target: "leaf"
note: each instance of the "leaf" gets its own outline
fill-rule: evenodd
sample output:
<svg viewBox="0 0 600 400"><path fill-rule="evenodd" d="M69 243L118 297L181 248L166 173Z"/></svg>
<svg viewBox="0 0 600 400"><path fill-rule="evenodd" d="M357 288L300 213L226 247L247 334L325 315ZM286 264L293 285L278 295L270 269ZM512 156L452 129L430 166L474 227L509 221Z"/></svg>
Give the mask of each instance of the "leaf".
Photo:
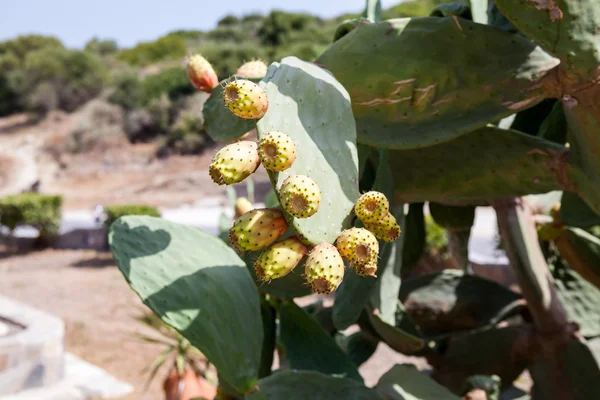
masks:
<svg viewBox="0 0 600 400"><path fill-rule="evenodd" d="M431 338L445 333L478 328L498 322L507 316L522 311L524 303L520 295L494 282L456 270L447 270L442 272L405 279L401 288L399 297L408 312L423 331L424 335Z"/></svg>
<svg viewBox="0 0 600 400"><path fill-rule="evenodd" d="M362 382L362 379L356 367L339 347L333 338L324 331L316 320L290 300L282 303L279 309L280 326L279 330L280 340L287 358L292 369L307 370L312 370L328 374L342 375Z"/></svg>
<svg viewBox="0 0 600 400"><path fill-rule="evenodd" d="M269 377L260 380L257 388L246 396L246 400L278 400L282 399L289 400L330 400L334 399L355 400L384 400L376 392L351 379L330 376L320 373L312 371L278 371Z"/></svg>
<svg viewBox="0 0 600 400"><path fill-rule="evenodd" d="M241 391L251 388L256 382L260 363L263 334L258 293L244 263L233 251L217 238L200 230L153 217L130 216L120 218L111 226L109 240L114 259L130 286L153 311L167 324L176 329L206 356L209 360L229 382Z"/></svg>
<svg viewBox="0 0 600 400"><path fill-rule="evenodd" d="M397 200L407 202L419 202L428 201L444 203L487 201L496 197L517 196L546 192L571 187L575 176L579 171L577 166L569 162L569 149L561 145L515 131L488 126L465 134L451 141L419 149L390 151L390 166L394 172Z"/></svg>
<svg viewBox="0 0 600 400"><path fill-rule="evenodd" d="M460 400L460 398L412 366L400 365L395 365L381 377L376 387L377 392L381 394L385 399L394 400Z"/></svg>
<svg viewBox="0 0 600 400"><path fill-rule="evenodd" d="M595 72L600 63L599 44L600 35L596 29L600 24L600 8L596 0L570 0L530 1L496 0L496 5L509 20L523 33L550 53L561 59L561 68L564 68L566 73L575 73L585 79Z"/></svg>
<svg viewBox="0 0 600 400"><path fill-rule="evenodd" d="M431 17L394 19L375 23L362 23L330 46L315 62L332 72L348 91L351 97L359 143L393 149L412 149L426 147L449 141L484 126L489 123L533 106L543 100L557 95L550 71L560 63L527 39L504 31L462 19L454 16L443 18Z"/></svg>
<svg viewBox="0 0 600 400"><path fill-rule="evenodd" d="M571 192L565 191L562 196L560 211L560 220L567 226L586 229L596 225L600 225L600 215L596 214L577 194Z"/></svg>

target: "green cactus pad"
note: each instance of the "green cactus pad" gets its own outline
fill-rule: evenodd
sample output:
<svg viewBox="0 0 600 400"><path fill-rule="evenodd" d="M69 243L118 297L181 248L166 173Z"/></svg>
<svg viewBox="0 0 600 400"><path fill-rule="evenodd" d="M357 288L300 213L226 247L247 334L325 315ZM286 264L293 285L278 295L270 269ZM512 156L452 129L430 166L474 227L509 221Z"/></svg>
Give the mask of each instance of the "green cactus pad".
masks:
<svg viewBox="0 0 600 400"><path fill-rule="evenodd" d="M368 360L375 352L379 343L379 339L364 331L358 331L348 336L344 336L340 333L335 337L338 344L346 353L351 361L358 367Z"/></svg>
<svg viewBox="0 0 600 400"><path fill-rule="evenodd" d="M561 256L569 265L573 269L586 280L600 289L600 239L584 230L579 228L567 228L560 237L556 239L556 244Z"/></svg>
<svg viewBox="0 0 600 400"><path fill-rule="evenodd" d="M396 182L397 199L407 202L430 201L453 204L457 201L476 202L498 197L523 195L535 193L544 193L562 188L573 187L572 174L578 169L569 162L569 150L563 146L532 136L509 130L504 130L489 126L467 134L445 143L421 149L392 151L390 155L390 163Z"/></svg>
<svg viewBox="0 0 600 400"><path fill-rule="evenodd" d="M356 400L383 400L383 398L374 391L351 379L329 376L318 372L310 371L293 371L285 370L283 371L276 371L272 376L260 380L255 390L246 395L246 400L277 400L281 399L292 400L329 400L333 399Z"/></svg>
<svg viewBox="0 0 600 400"><path fill-rule="evenodd" d="M303 219L294 218L288 215L289 222L309 243L316 244L326 242L333 243L340 232L350 226L352 206L358 197L358 166L355 125L348 94L342 85L330 74L314 64L302 61L294 57L286 57L279 63L272 63L260 86L266 90L269 100L269 108L266 114L257 124L259 139L274 130L287 134L296 144L297 159L289 169L280 173L269 172L270 179L277 191L288 176L296 174L308 176L314 180L321 190L321 200L319 209L313 216Z"/></svg>
<svg viewBox="0 0 600 400"><path fill-rule="evenodd" d="M561 59L561 67L576 73L585 79L594 73L600 64L600 33L598 29L600 25L600 3L596 0L555 0L533 1L496 0L495 3L502 13L522 32L549 52Z"/></svg>
<svg viewBox="0 0 600 400"><path fill-rule="evenodd" d="M600 290L586 281L575 271L568 266L563 259L555 255L548 257L548 262L555 286L556 290L567 313L569 320L578 324L581 335L588 338L600 336L600 316L597 310L600 310ZM589 260L591 265L595 261Z"/></svg>
<svg viewBox="0 0 600 400"><path fill-rule="evenodd" d="M175 328L207 357L225 379L237 389L243 392L249 389L256 383L260 364L263 333L258 292L242 260L220 240L200 230L153 217L139 216L121 217L111 226L109 240L114 259L130 286L153 311L167 324Z"/></svg>
<svg viewBox="0 0 600 400"><path fill-rule="evenodd" d="M374 146L399 149L424 147L447 141L486 125L490 122L530 107L549 97L555 97L558 93L549 71L558 65L558 61L526 39L494 28L451 16L443 18L432 17L390 20L378 23L361 24L334 44L317 59L317 63L330 70L349 92L357 125L358 142Z"/></svg>
<svg viewBox="0 0 600 400"><path fill-rule="evenodd" d="M276 310L263 298L261 301L261 311L263 330L263 344L261 354L261 364L259 370L259 378L263 378L271 374L277 337L277 324L276 320L277 314Z"/></svg>
<svg viewBox="0 0 600 400"><path fill-rule="evenodd" d="M582 228L584 229L589 228L595 225L600 225L600 216L596 213L577 195L573 193L564 191L562 195L560 213L560 218L561 222L568 226Z"/></svg>
<svg viewBox="0 0 600 400"><path fill-rule="evenodd" d="M385 399L394 400L460 400L460 398L441 385L431 378L411 365L402 365L398 364L393 367L381 377L375 388Z"/></svg>
<svg viewBox="0 0 600 400"><path fill-rule="evenodd" d="M520 295L500 285L495 282L454 270L447 270L442 272L405 279L400 290L400 299L405 305L407 311L428 337L438 336L451 331L468 330L483 327L499 322L509 315L519 312L524 307L524 303Z"/></svg>
<svg viewBox="0 0 600 400"><path fill-rule="evenodd" d="M204 106L203 111L203 115L205 120L204 127L209 136L216 141L232 141L250 131L256 127L256 120L247 120L236 116L227 108L223 100L223 84L230 79L225 79L213 89L211 94ZM260 78L243 78L256 83L260 82ZM231 79L237 79L234 75Z"/></svg>
<svg viewBox="0 0 600 400"><path fill-rule="evenodd" d="M292 369L311 370L329 374L340 375L363 382L355 366L337 344L334 339L323 330L317 321L294 303L289 300L281 304L279 311L280 326L279 331L281 344Z"/></svg>
<svg viewBox="0 0 600 400"><path fill-rule="evenodd" d="M402 266L402 273L409 271L416 266L425 252L426 238L425 221L423 208L424 204L422 203L414 203L409 206L409 211L406 217L405 227L402 235L404 236L404 244Z"/></svg>
<svg viewBox="0 0 600 400"><path fill-rule="evenodd" d="M525 324L519 324L499 328L477 331L464 335L457 335L449 341L442 357L436 361L444 367L447 373L440 377L439 382L454 392L460 392L466 379L475 374L498 375L506 387L515 380L531 362L535 344L535 335L533 326Z"/></svg>
<svg viewBox="0 0 600 400"><path fill-rule="evenodd" d="M437 224L447 230L460 231L470 231L475 219L475 206L456 206L430 202L429 205L429 210L432 217Z"/></svg>

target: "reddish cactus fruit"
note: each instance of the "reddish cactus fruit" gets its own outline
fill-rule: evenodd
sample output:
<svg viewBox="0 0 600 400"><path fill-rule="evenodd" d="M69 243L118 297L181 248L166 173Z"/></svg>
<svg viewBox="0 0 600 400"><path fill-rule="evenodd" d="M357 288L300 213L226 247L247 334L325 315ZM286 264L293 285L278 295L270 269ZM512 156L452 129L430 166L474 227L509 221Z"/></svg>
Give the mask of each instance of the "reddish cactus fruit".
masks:
<svg viewBox="0 0 600 400"><path fill-rule="evenodd" d="M197 89L204 92L211 93L213 88L217 86L219 82L216 74L211 64L204 58L200 55L195 55L190 57L187 64L187 76L192 85Z"/></svg>

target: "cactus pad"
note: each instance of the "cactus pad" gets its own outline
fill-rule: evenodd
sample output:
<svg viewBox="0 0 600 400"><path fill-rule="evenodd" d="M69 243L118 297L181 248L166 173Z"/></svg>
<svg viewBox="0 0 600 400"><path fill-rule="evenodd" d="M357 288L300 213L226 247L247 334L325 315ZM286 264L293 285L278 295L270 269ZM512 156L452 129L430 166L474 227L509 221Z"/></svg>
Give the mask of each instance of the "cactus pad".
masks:
<svg viewBox="0 0 600 400"><path fill-rule="evenodd" d="M246 391L255 384L260 364L263 335L259 297L253 281L242 260L223 242L211 235L194 228L170 222L155 217L129 216L118 219L111 227L109 238L112 253L117 264L130 286L153 311L167 324L175 328L207 357L227 381L240 391Z"/></svg>
<svg viewBox="0 0 600 400"><path fill-rule="evenodd" d="M288 215L290 223L307 241L315 245L324 242L333 243L341 231L350 226L352 208L358 196L358 161L357 157L355 125L348 94L344 88L330 73L311 63L305 62L293 57L286 57L279 63L272 63L261 85L266 91L269 98L269 110L257 125L258 135L260 139L273 131L285 132L294 142L296 146L297 159L289 169L279 173L269 171L269 177L278 192L285 179L292 175L305 175L315 181L321 191L321 201L318 212L308 218L298 219Z"/></svg>
<svg viewBox="0 0 600 400"><path fill-rule="evenodd" d="M494 120L508 116L557 94L550 72L560 62L526 39L494 28L451 16L443 18L433 17L389 20L378 23L362 23L326 50L317 60L318 64L331 71L350 93L354 114L356 118L358 141L365 144L396 149L423 147L446 141L479 128Z"/></svg>

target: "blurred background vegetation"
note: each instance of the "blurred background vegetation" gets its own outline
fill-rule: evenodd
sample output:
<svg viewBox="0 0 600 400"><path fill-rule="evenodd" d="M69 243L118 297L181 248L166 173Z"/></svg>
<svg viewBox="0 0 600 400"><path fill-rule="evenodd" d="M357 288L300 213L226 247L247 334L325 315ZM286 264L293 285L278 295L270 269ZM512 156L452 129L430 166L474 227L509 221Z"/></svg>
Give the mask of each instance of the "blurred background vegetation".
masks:
<svg viewBox="0 0 600 400"><path fill-rule="evenodd" d="M291 54L305 60L314 60L331 42L336 28L341 21L358 16L349 13L333 19L323 19L307 14L274 11L267 15L226 16L210 31L175 31L153 41L141 43L132 48L118 48L117 43L110 39L93 38L81 49L68 49L55 37L34 35L22 36L0 43L0 117L21 112L28 112L41 118L51 111L78 112L66 151L85 153L104 140L124 135L131 142L159 141L157 156L173 154L199 154L212 143L203 130L202 107L207 96L194 90L188 81L185 72L185 57L198 52L212 63L220 79L228 78L245 61L261 59L268 63ZM426 15L435 6L449 0L417 0L404 2L384 11L384 18Z"/></svg>

